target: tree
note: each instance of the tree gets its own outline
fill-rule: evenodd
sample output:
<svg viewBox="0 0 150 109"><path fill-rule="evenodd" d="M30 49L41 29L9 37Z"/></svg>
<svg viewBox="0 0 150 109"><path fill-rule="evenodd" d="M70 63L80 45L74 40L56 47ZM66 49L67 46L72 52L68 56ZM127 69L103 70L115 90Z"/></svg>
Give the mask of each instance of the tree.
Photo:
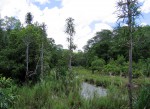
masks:
<svg viewBox="0 0 150 109"><path fill-rule="evenodd" d="M128 87L129 101L129 105L130 109L132 109L132 57L133 41L133 37L134 27L136 26L136 22L135 22L137 17L139 17L140 13L139 9L140 7L140 6L137 0L119 0L119 2L117 3L119 11L118 16L119 19L123 19L123 23L126 23L128 26L128 31L127 31L129 38L129 82Z"/></svg>
<svg viewBox="0 0 150 109"><path fill-rule="evenodd" d="M102 71L103 68L105 64L105 60L95 57L95 59L96 60L92 61L91 66L92 72L93 74L95 70Z"/></svg>
<svg viewBox="0 0 150 109"><path fill-rule="evenodd" d="M31 42L31 40L29 36L26 36L23 40L24 44L25 42L26 48L26 78L27 80L27 76L29 72L29 65L28 67L29 63L29 45Z"/></svg>
<svg viewBox="0 0 150 109"><path fill-rule="evenodd" d="M30 39L31 35L28 34L23 40L26 46L26 80L28 78L27 75L29 75L29 70L28 66L29 62L29 46L31 42L31 37ZM26 19L25 19L27 24L30 25L32 23L33 17L31 13L29 11L26 15ZM28 37L28 35L29 35L29 36Z"/></svg>
<svg viewBox="0 0 150 109"><path fill-rule="evenodd" d="M3 21L0 17L0 52L2 48L3 50L4 46L4 39L3 41L4 37L4 32L2 26Z"/></svg>
<svg viewBox="0 0 150 109"><path fill-rule="evenodd" d="M43 37L47 36L46 35L46 25L43 23L41 27L42 27L42 39L41 50L41 57L40 55L41 59L41 81L43 78L44 67L42 66L44 66L43 63L43 52L44 52L43 48L44 50L43 45L44 38Z"/></svg>
<svg viewBox="0 0 150 109"><path fill-rule="evenodd" d="M3 26L3 29L9 31L15 29L20 29L21 27L21 22L17 19L14 17L9 17L5 16L5 19L4 17L3 21L1 25Z"/></svg>
<svg viewBox="0 0 150 109"><path fill-rule="evenodd" d="M69 64L68 64L70 71L72 67L71 68L72 54L73 51L76 47L73 42L73 37L75 34L75 30L74 19L70 17L66 19L66 26L65 33L69 35L69 37L67 37L67 40L69 44L68 49L69 47Z"/></svg>
<svg viewBox="0 0 150 109"><path fill-rule="evenodd" d="M111 46L113 37L113 33L109 30L103 30L99 32L96 32L95 36L92 38L88 40L87 44L84 48L84 52L85 52L88 58L86 60L88 61L86 62L88 65L89 67L92 62L94 57L94 56L98 56L96 57L101 58L105 60L106 62L107 63L110 58L111 55L112 57L111 53L112 55L111 50Z"/></svg>
<svg viewBox="0 0 150 109"><path fill-rule="evenodd" d="M32 24L33 18L33 14L32 16L31 12L28 12L26 15L26 23L29 24L27 25Z"/></svg>

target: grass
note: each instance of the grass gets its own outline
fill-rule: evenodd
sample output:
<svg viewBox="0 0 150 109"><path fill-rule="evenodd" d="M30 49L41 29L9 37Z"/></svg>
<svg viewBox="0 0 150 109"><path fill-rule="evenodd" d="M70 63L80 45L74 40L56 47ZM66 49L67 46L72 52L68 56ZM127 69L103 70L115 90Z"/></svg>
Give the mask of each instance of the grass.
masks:
<svg viewBox="0 0 150 109"><path fill-rule="evenodd" d="M99 86L107 87L111 85L117 86L123 88L121 87L126 87L126 86L128 83L128 78L126 78L119 76L115 76L101 75L100 73L96 73L92 74L92 71L85 69L81 67L79 68L74 68L75 71L78 72L78 76L79 75L81 80L84 81L88 82L92 84L96 84L94 85ZM133 84L136 85L140 86L148 84L150 84L150 78L142 77L138 78L134 78L133 80Z"/></svg>
<svg viewBox="0 0 150 109"><path fill-rule="evenodd" d="M128 81L127 78L120 77L116 77L104 76L97 74L92 74L91 71L81 68L74 68L74 70L77 74L75 78L74 79L70 81L68 77L63 79L61 78L57 80L56 78L52 76L53 74L52 75L53 72L50 73L45 80L32 86L25 86L18 88L17 92L19 96L18 100L15 103L11 108L12 109L128 109L128 98L127 87L125 87ZM80 83L83 81L87 81L98 86L103 86L107 88L107 96L103 97L99 97L95 96L94 98L90 99L84 99L80 94L81 88ZM144 79L140 78L134 80L135 83L140 85L144 83L149 84L149 82L148 78ZM136 98L135 106L137 107L143 102L138 99L140 99L144 100L143 96L145 96L144 91L140 96ZM141 98L139 97L142 96Z"/></svg>
<svg viewBox="0 0 150 109"><path fill-rule="evenodd" d="M118 87L125 86L128 82L129 81L125 78L117 76L111 76L101 75L97 73L93 74L92 73L91 71L83 68L78 69L80 68L75 68L75 71L78 72L78 76L79 75L81 80L88 82L92 84L96 84L94 85L99 86L107 87L111 85L120 86Z"/></svg>
<svg viewBox="0 0 150 109"><path fill-rule="evenodd" d="M120 91L113 88L111 88L112 93L105 97L99 97L101 98L95 97L90 100L86 100L80 96L79 90L77 89L69 91L70 92L66 95L65 91L60 91L59 94L58 94L51 89L50 83L45 84L47 85L42 84L38 84L31 88L27 87L27 86L20 89L19 90L20 98L16 103L14 106L14 109L53 109L125 109L127 106L126 107L127 101L125 97L124 99ZM121 96L120 97L118 100L117 96ZM118 93L115 92L117 91Z"/></svg>

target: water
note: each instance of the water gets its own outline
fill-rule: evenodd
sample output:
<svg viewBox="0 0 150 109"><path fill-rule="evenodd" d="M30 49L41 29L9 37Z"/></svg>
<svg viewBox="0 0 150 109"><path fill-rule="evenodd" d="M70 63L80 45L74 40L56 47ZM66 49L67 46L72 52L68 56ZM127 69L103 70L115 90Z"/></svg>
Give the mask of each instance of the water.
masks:
<svg viewBox="0 0 150 109"><path fill-rule="evenodd" d="M88 83L84 82L83 82L81 86L82 88L81 92L81 96L82 96L86 99L90 99L94 97L94 95L95 95L99 97L108 95L107 94L107 90L105 88L101 87L97 87Z"/></svg>

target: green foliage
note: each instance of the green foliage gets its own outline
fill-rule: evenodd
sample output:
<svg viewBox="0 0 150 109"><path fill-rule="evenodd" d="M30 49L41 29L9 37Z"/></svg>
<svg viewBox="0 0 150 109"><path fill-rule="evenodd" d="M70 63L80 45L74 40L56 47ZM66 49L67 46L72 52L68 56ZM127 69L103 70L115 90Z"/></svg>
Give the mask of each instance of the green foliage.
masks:
<svg viewBox="0 0 150 109"><path fill-rule="evenodd" d="M8 108L13 109L35 109L33 108L40 109L70 109L93 109L91 108L98 109L102 109L100 108L109 109L124 109L128 108L128 102L127 89L125 86L127 83L127 79L125 78L114 76L115 77L108 76L104 76L97 74L92 74L90 70L84 69L80 67L81 68L73 68L73 71L78 73L78 78L74 78L77 76L76 75L72 76L73 78L69 78L71 77L68 72L68 71L63 68L61 69L55 69L48 74L41 82L37 83L36 84L29 87L29 86L24 85L21 87L17 87L17 91L15 91L19 97L14 99L13 102ZM100 97L94 96L94 98L92 99L84 99L80 94L81 84L82 80L81 82L82 77L83 77L90 80L93 79L95 85L99 86L103 86L107 88L107 94L109 94L105 97ZM7 84L1 85L4 87L8 87L14 82L2 82ZM139 80L138 78L137 82L140 84L144 84L143 79ZM149 92L144 91L143 93L145 97L146 98L149 93ZM6 79L2 79L0 80L6 81ZM149 81L147 78L147 83L149 83ZM58 77L55 75L59 74ZM138 104L137 100L135 103ZM4 109L8 109L6 108L1 108ZM9 78L8 81L10 80Z"/></svg>
<svg viewBox="0 0 150 109"><path fill-rule="evenodd" d="M79 50L77 53L73 53L72 61L72 65L75 66L82 66L86 67L86 63L87 61L85 53Z"/></svg>
<svg viewBox="0 0 150 109"><path fill-rule="evenodd" d="M26 15L26 19L25 19L27 24L32 24L33 18L33 16L31 12L28 12Z"/></svg>
<svg viewBox="0 0 150 109"><path fill-rule="evenodd" d="M127 62L126 62L124 57L119 55L117 58L117 60L115 60L111 59L108 64L104 66L104 72L106 72L108 74L115 75L119 75L126 76L128 71L128 66Z"/></svg>
<svg viewBox="0 0 150 109"><path fill-rule="evenodd" d="M139 59L137 63L133 63L133 77L136 77L145 76L149 77L150 73L149 74L150 70L150 68L149 61L150 63L149 59L150 61L149 57L148 59Z"/></svg>
<svg viewBox="0 0 150 109"><path fill-rule="evenodd" d="M13 29L17 30L21 28L21 22L17 19L14 17L9 17L5 16L4 20L3 18L1 24L3 29L8 31L15 30Z"/></svg>
<svg viewBox="0 0 150 109"><path fill-rule="evenodd" d="M108 65L103 69L108 73L110 68L114 72L118 71L117 75L121 74L123 75L127 75L128 69L128 59L129 57L128 52L129 42L128 31L127 33L128 29L127 25L122 27L117 27L116 29L115 27L113 31L105 30L100 31L102 32L97 32L95 36L93 38L89 39L87 43L84 47L85 55L87 60L86 61L86 66L90 67L90 65L94 59L95 55L96 56L105 60ZM142 64L137 68L133 68L133 75L135 75L135 77L141 76L141 74L142 72L142 75L149 76L149 63L148 59L150 56L149 52L148 52L150 48L149 43L150 40L148 36L150 34L149 29L150 31L150 26L146 26L142 27L135 27L135 31L133 35L134 35L133 39L134 43L133 56L133 62L135 62L138 66L138 64ZM114 60L116 64L114 65L110 65L109 63L112 58ZM143 64L139 63L139 59L144 59L142 63ZM118 61L122 61L121 63ZM108 66L108 70L107 69Z"/></svg>
<svg viewBox="0 0 150 109"><path fill-rule="evenodd" d="M148 86L143 86L140 92L138 97L137 98L136 102L135 103L135 109L149 109L150 107L150 103L149 105L150 99L150 85L146 85Z"/></svg>
<svg viewBox="0 0 150 109"><path fill-rule="evenodd" d="M27 86L23 86L23 87L19 89L19 93L20 97L17 101L15 105L15 109L26 108L31 109L35 108L37 109L46 108L46 109L50 108L55 109L68 108L76 106L80 97L79 94L79 85L75 78L70 75L66 69L62 68L61 69L59 68L60 69L55 69L52 71L51 71L49 75L47 75L43 81L31 87ZM27 92L29 93L26 93Z"/></svg>
<svg viewBox="0 0 150 109"><path fill-rule="evenodd" d="M104 67L104 72L108 73L106 74L114 75L118 73L119 72L119 68L114 60L110 60L110 62L106 65Z"/></svg>
<svg viewBox="0 0 150 109"><path fill-rule="evenodd" d="M32 24L33 17L30 12L26 16L26 23L29 24L25 27L22 27L20 21L13 17L5 17L4 19L0 19L0 73L1 74L6 77L0 77L0 108L5 109L9 108L20 109L65 109L97 109L101 108L106 109L123 109L127 108L127 98L126 89L127 79L119 76L120 75L125 77L128 73L128 57L128 45L129 37L125 37L128 35L128 28L127 26L115 28L114 30L103 30L96 33L94 37L88 40L87 44L84 48L85 52L79 51L76 53L71 53L75 47L73 43L73 37L72 37L75 33L73 21L75 20L69 17L66 21L67 23L65 32L69 35L68 40L70 43L69 50L65 50L61 45L56 45L54 39L50 38L47 38L46 32L47 31L40 26L42 25L37 22ZM149 78L143 79L142 77L146 76L149 77L150 75L150 36L150 26L145 26L143 27L136 27L135 30L133 40L134 40L133 59L133 77L139 79L133 79L133 83L141 86L141 84L149 84ZM80 95L80 82L84 80L97 86L107 87L109 91L107 92L109 93L107 97L98 98L96 97L91 100L87 100L83 99ZM135 104L136 109L149 108L149 87L144 87L141 91L139 95ZM29 43L29 81L35 84L30 87L24 85L21 87L17 87L17 90L12 78L19 83L25 82L26 69L26 53L27 43ZM77 71L67 69L68 63L71 58L72 60L71 64L74 66L82 66L91 68L92 70L96 70L100 71L102 75L96 73L92 75L91 71L82 68L78 70L79 69L72 68ZM44 56L43 60L44 66L44 81L38 82L41 72L40 58L41 54L42 41L44 48L43 52ZM107 76L111 74L116 76ZM68 57L70 54L70 59ZM9 79L10 76L12 79Z"/></svg>
<svg viewBox="0 0 150 109"><path fill-rule="evenodd" d="M11 81L13 80L8 78L7 80L5 77L0 77L0 108L3 109L8 109L14 105L15 104L15 100L19 97L16 95L16 87L13 81Z"/></svg>
<svg viewBox="0 0 150 109"><path fill-rule="evenodd" d="M44 46L44 71L47 72L52 67L56 66L58 58L61 56L54 58L58 52L55 46L55 43L53 39L47 39L46 34L43 29L42 29L40 24L36 23L25 27L16 27L20 21L18 19L12 18L7 17L7 19L4 19L2 23L6 24L5 23L7 20L7 24L11 24L13 26L9 31L5 29L5 25L1 30L2 34L2 36L0 39L1 42L0 47L4 49L0 49L0 61L1 59L0 66L0 74L1 74L6 77L11 77L11 78L16 80L20 83L24 82L25 81L26 67L26 44L29 43L29 71L28 75L30 76L29 79L34 82L38 81L41 70L40 69L40 61L39 63L40 56L41 40L43 40ZM54 66L51 65L55 64L54 65ZM13 24L10 23L12 22Z"/></svg>
<svg viewBox="0 0 150 109"><path fill-rule="evenodd" d="M104 64L105 66L105 61L102 59L98 59L94 60L91 64L91 69L94 70L102 71Z"/></svg>

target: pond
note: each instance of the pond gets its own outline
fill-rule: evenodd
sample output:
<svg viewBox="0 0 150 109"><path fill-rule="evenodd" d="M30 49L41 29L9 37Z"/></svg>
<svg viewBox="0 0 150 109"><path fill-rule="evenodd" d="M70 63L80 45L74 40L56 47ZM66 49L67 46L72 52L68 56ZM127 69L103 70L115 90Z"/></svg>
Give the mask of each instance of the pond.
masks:
<svg viewBox="0 0 150 109"><path fill-rule="evenodd" d="M81 84L82 91L81 89L81 96L86 99L90 99L94 97L94 95L101 97L102 96L106 96L107 94L107 89L106 89L102 87L97 87L91 84L84 82Z"/></svg>

